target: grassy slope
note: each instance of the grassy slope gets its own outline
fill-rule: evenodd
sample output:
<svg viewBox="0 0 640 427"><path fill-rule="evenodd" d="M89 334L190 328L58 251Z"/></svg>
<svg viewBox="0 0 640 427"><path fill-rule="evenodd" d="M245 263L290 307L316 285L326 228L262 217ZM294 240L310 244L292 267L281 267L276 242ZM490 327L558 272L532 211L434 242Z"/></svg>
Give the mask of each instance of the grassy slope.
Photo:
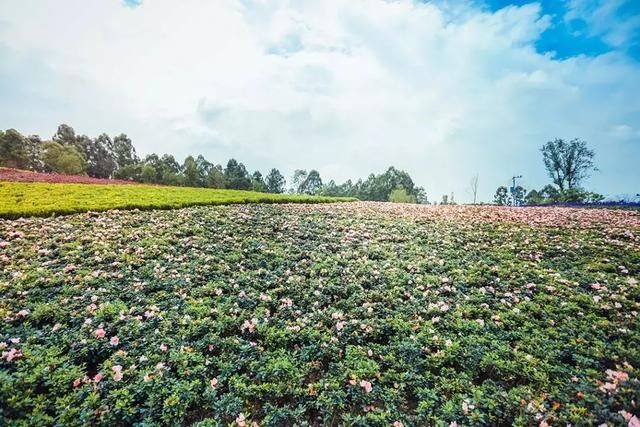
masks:
<svg viewBox="0 0 640 427"><path fill-rule="evenodd" d="M111 209L167 209L201 205L215 205L245 203L315 203L345 201L351 201L355 199L262 193L248 191L156 186L90 185L82 184L19 183L14 182L0 182L0 218L16 218L22 216L48 216L54 214L66 214L90 211L103 211Z"/></svg>

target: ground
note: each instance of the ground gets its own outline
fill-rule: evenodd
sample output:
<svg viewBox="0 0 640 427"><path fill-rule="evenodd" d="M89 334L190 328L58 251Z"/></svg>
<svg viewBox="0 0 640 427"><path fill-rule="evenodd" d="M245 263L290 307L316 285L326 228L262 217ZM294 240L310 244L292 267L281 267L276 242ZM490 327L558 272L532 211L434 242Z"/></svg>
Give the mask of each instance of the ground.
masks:
<svg viewBox="0 0 640 427"><path fill-rule="evenodd" d="M0 331L0 424L47 425L101 424L200 425L404 425L633 425L640 413L640 321L640 216L637 211L590 209L470 207L432 207L360 202L317 205L248 205L188 208L168 211L114 211L47 218L0 220L0 318L4 319Z"/></svg>

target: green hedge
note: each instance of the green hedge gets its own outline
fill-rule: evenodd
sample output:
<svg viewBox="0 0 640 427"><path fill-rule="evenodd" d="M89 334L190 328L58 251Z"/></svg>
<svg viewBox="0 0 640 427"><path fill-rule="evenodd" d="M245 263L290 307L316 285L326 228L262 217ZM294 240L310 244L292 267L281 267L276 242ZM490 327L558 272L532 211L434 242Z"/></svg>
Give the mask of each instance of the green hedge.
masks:
<svg viewBox="0 0 640 427"><path fill-rule="evenodd" d="M0 218L15 218L23 216L46 216L94 211L104 211L112 209L171 209L203 205L220 205L254 203L319 203L353 201L357 199L298 195L261 193L248 191L158 186L65 184L0 182Z"/></svg>

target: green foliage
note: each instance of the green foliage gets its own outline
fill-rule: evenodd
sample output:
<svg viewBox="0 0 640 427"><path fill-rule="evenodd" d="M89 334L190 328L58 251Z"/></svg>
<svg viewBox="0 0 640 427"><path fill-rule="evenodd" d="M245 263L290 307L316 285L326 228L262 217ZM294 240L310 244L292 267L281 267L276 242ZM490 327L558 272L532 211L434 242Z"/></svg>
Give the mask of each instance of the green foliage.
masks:
<svg viewBox="0 0 640 427"><path fill-rule="evenodd" d="M21 134L14 129L9 129L5 132L0 130L0 165L13 168L26 168L29 163L29 156L26 147L27 141Z"/></svg>
<svg viewBox="0 0 640 427"><path fill-rule="evenodd" d="M102 211L112 209L168 209L199 205L214 205L244 203L316 203L340 201L350 201L356 199L290 195L281 195L261 193L247 191L149 186L145 185L106 185L0 182L0 218L14 218L20 216L49 216L53 214L65 214L90 211Z"/></svg>
<svg viewBox="0 0 640 427"><path fill-rule="evenodd" d="M508 193L508 189L504 186L499 186L501 187L498 187L494 196L494 204L502 206L510 204L510 198Z"/></svg>
<svg viewBox="0 0 640 427"><path fill-rule="evenodd" d="M266 192L279 194L284 192L286 185L286 181L284 177L278 169L272 168L266 178L265 183L265 188Z"/></svg>
<svg viewBox="0 0 640 427"><path fill-rule="evenodd" d="M541 149L545 166L548 174L554 184L562 191L572 189L578 186L583 179L587 178L592 170L597 170L593 161L595 155L594 151L588 148L585 141L575 138L569 142L559 139L545 143Z"/></svg>
<svg viewBox="0 0 640 427"><path fill-rule="evenodd" d="M416 198L413 194L408 194L404 188L400 187L392 191L389 196L389 202L402 203L416 203Z"/></svg>
<svg viewBox="0 0 640 427"><path fill-rule="evenodd" d="M75 145L65 145L55 141L44 142L42 149L42 158L45 171L64 174L75 175L85 174L85 161Z"/></svg>
<svg viewBox="0 0 640 427"><path fill-rule="evenodd" d="M362 204L310 205L197 207L165 211L116 211L51 218L31 218L1 221L0 318L0 425L191 425L224 426L233 424L288 425L430 426L467 425L627 425L626 416L638 415L636 403L640 392L640 331L637 315L640 292L640 243L636 237L637 227L612 223L530 226L527 222L479 221L473 216L457 217L464 208L456 209L453 217L407 215L404 207L395 207L400 216ZM170 198L193 191L214 194L235 193L210 190L124 186L136 191L170 191ZM533 218L544 209L521 209ZM482 218L497 211L488 207Z"/></svg>

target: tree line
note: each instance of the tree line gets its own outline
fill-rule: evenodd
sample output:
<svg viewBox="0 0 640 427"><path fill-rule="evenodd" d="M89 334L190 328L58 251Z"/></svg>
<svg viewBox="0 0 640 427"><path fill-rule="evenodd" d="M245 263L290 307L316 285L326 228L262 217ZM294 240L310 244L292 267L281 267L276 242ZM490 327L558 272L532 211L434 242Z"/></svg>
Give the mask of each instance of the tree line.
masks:
<svg viewBox="0 0 640 427"><path fill-rule="evenodd" d="M494 203L500 205L533 205L567 203L592 203L602 201L604 196L584 189L580 184L589 177L591 172L599 170L594 165L595 152L587 146L586 142L578 138L568 141L557 138L545 143L540 150L542 154L544 166L552 182L539 190L532 189L528 192L520 185L514 186L509 189L505 186L498 187L494 196Z"/></svg>
<svg viewBox="0 0 640 427"><path fill-rule="evenodd" d="M61 123L51 139L45 141L36 135L25 136L14 129L0 130L0 166L49 173L80 175L107 179L112 178L150 184L227 189L249 190L272 193L290 192L299 194L347 197L356 197L362 200L403 202L408 203L428 203L426 191L415 184L407 172L390 167L382 174L371 174L364 180L350 181L338 185L333 179L324 184L318 170L295 170L289 189L285 178L278 169L272 168L264 177L260 171L250 173L242 162L230 158L225 166L208 161L204 156L187 156L181 164L170 154L150 154L142 158L138 156L132 140L125 134L120 134L112 138L104 133L95 138L77 134L71 126Z"/></svg>

